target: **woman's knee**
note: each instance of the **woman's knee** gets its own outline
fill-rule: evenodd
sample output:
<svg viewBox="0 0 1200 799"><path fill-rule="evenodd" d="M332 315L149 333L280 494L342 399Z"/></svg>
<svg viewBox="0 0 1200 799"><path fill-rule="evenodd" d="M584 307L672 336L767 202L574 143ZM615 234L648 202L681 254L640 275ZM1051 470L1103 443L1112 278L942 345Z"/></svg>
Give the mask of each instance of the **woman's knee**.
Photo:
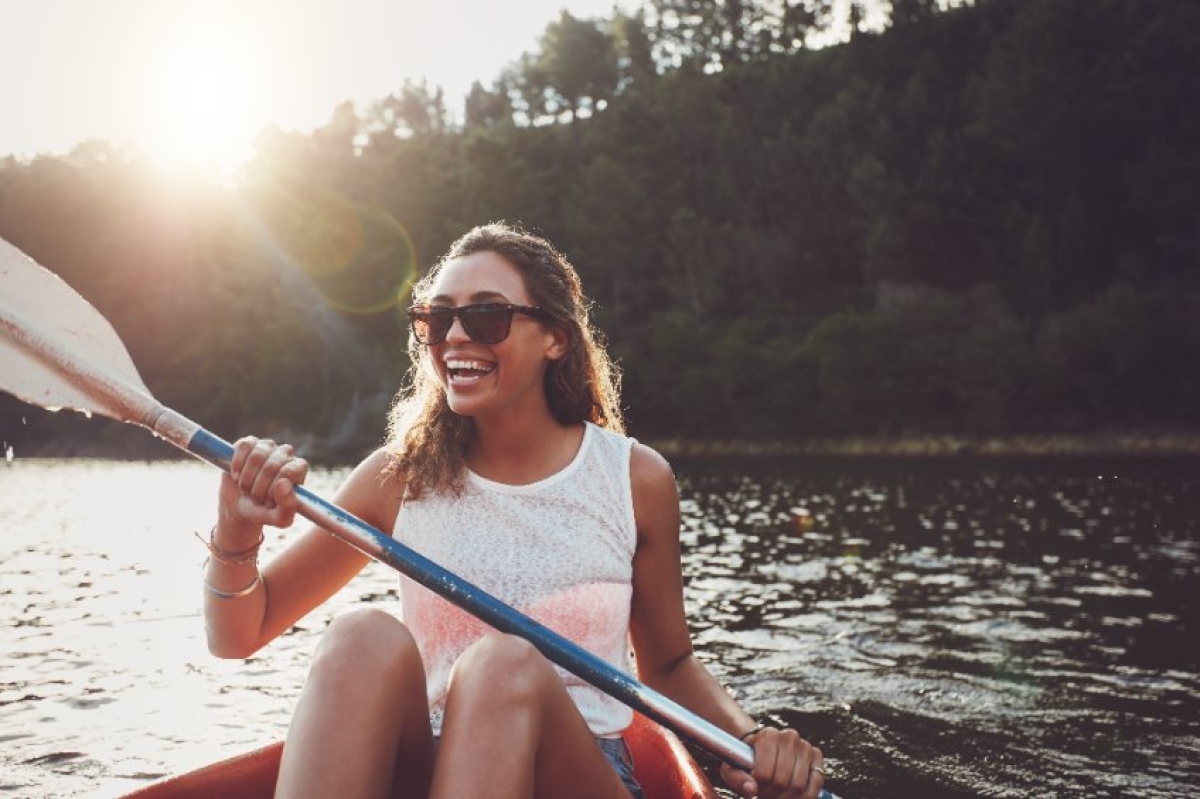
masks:
<svg viewBox="0 0 1200 799"><path fill-rule="evenodd" d="M389 674L398 676L414 672L421 673L422 666L417 645L407 627L392 615L377 609L361 609L345 614L334 619L320 640L312 664L312 673L328 676L359 677L365 673L377 678Z"/></svg>
<svg viewBox="0 0 1200 799"><path fill-rule="evenodd" d="M451 679L451 691L478 687L483 697L495 701L526 698L548 686L559 682L551 664L532 644L516 636L498 633L482 638L467 649L455 664Z"/></svg>

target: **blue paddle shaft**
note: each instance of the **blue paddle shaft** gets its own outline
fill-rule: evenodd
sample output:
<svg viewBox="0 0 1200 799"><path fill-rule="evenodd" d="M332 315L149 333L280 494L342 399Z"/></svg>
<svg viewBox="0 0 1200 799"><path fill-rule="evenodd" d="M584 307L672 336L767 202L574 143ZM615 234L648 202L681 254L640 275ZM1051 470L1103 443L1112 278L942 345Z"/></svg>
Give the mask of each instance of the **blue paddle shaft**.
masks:
<svg viewBox="0 0 1200 799"><path fill-rule="evenodd" d="M302 515L368 556L393 568L500 631L518 636L530 642L548 659L625 704L684 736L726 762L748 769L753 766L753 750L750 746L575 644L337 506L298 485L296 489ZM229 443L198 427L185 446L191 453L225 471L229 470L234 448Z"/></svg>

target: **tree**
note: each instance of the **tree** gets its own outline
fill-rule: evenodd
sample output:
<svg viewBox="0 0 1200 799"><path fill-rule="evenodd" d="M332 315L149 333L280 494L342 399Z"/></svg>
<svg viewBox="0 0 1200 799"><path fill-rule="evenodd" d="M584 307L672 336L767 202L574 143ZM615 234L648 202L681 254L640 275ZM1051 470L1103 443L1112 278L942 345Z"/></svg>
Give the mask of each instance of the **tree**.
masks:
<svg viewBox="0 0 1200 799"><path fill-rule="evenodd" d="M761 7L751 0L652 0L650 5L653 13L656 58L664 65L675 66L686 64L696 64L706 71L713 72L747 59L754 48L748 32L760 27Z"/></svg>
<svg viewBox="0 0 1200 799"><path fill-rule="evenodd" d="M651 0L650 6L653 16L654 45L656 58L662 67L678 66L688 63L700 65L706 72L717 72L738 63L760 59L772 54L791 54L803 49L810 33L827 28L832 24L836 0Z"/></svg>
<svg viewBox="0 0 1200 799"><path fill-rule="evenodd" d="M555 116L565 111L573 121L583 111L594 112L613 97L618 85L618 58L614 36L595 21L579 19L564 10L558 19L547 26L539 41L539 50L519 61L521 92L532 120L544 115Z"/></svg>
<svg viewBox="0 0 1200 799"><path fill-rule="evenodd" d="M469 226L502 217L545 233L569 254L597 302L596 315L626 369L626 398L641 435L793 435L799 413L814 433L909 429L1012 432L1128 424L1194 427L1200 384L1200 243L1199 71L1179 67L1200 61L1200 3L1133 4L1123 0L941 2L932 16L844 44L796 54L807 26L828 24L825 0L662 0L641 14L604 23L557 18L539 50L469 94L462 132L446 122L439 91L410 82L359 117L347 102L312 134L266 129L238 187L172 187L146 159L122 148L87 142L66 158L0 159L0 235L56 270L114 322L155 393L223 429L318 428L324 422L352 424L341 398L359 392L367 408L396 383L403 321L394 312L370 314L371 298L396 291L396 264L427 265ZM661 46L656 7L695 14L676 34L714 56L660 71L646 47ZM581 49L567 33L598 43L606 67L570 61ZM508 120L559 121L603 107L587 124L516 124ZM706 38L706 31L738 31L736 39ZM890 5L861 3L873 15Z"/></svg>
<svg viewBox="0 0 1200 799"><path fill-rule="evenodd" d="M503 76L496 81L492 90L485 89L479 81L474 81L465 99L464 106L465 125L468 129L477 128L490 128L503 122L511 122L513 109L509 85Z"/></svg>
<svg viewBox="0 0 1200 799"><path fill-rule="evenodd" d="M314 131L313 136L316 151L325 154L353 158L360 129L360 123L352 102L344 101L335 108L327 123Z"/></svg>
<svg viewBox="0 0 1200 799"><path fill-rule="evenodd" d="M937 0L892 0L890 14L892 27L902 27L916 23L929 18L937 11L938 5Z"/></svg>
<svg viewBox="0 0 1200 799"><path fill-rule="evenodd" d="M393 93L373 104L368 111L365 127L368 133L376 139L391 140L432 133L443 133L447 127L447 114L443 89L439 86L431 90L424 78L419 83L406 79L397 93Z"/></svg>
<svg viewBox="0 0 1200 799"><path fill-rule="evenodd" d="M646 81L657 74L653 50L653 42L645 20L645 9L640 9L632 15L617 12L613 21L613 31L619 58L619 65L621 88Z"/></svg>
<svg viewBox="0 0 1200 799"><path fill-rule="evenodd" d="M620 325L633 318L633 305L649 294L658 275L654 267L659 256L653 229L640 223L653 201L647 187L642 185L636 173L607 154L601 154L586 165L564 200L563 214L567 235L573 250L579 253L573 260L584 275L592 294L603 307L612 324Z"/></svg>
<svg viewBox="0 0 1200 799"><path fill-rule="evenodd" d="M849 39L852 40L862 32L866 17L866 10L865 3L860 0L854 0L850 4L847 13L847 18L849 30Z"/></svg>

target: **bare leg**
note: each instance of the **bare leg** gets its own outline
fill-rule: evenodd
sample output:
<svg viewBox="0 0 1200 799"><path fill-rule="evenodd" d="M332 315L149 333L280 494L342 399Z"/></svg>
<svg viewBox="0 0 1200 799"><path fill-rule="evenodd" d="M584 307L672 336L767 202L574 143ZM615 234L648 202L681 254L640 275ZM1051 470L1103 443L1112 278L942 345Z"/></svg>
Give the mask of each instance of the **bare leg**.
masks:
<svg viewBox="0 0 1200 799"><path fill-rule="evenodd" d="M627 799L631 796L604 755L550 663L529 643L516 637L496 634L478 641L456 663L451 682L431 797L531 797L593 799Z"/></svg>
<svg viewBox="0 0 1200 799"><path fill-rule="evenodd" d="M321 639L288 732L275 797L426 797L432 773L434 753L429 723L424 672L418 649L410 633L398 620L381 610L356 611L336 619Z"/></svg>

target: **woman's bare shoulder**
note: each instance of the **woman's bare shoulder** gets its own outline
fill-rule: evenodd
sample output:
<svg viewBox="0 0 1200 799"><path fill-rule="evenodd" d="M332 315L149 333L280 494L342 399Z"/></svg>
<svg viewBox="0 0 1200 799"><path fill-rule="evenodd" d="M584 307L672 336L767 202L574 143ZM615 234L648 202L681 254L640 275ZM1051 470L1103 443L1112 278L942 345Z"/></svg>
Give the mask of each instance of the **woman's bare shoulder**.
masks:
<svg viewBox="0 0 1200 799"><path fill-rule="evenodd" d="M674 475L671 465L664 456L650 446L634 441L630 459L631 481L636 492L639 487L646 489L660 488L668 484L674 488Z"/></svg>
<svg viewBox="0 0 1200 799"><path fill-rule="evenodd" d="M339 500L345 507L381 529L390 530L394 524L405 491L405 481L396 468L394 454L385 447L381 447L364 458L349 475L339 491Z"/></svg>
<svg viewBox="0 0 1200 799"><path fill-rule="evenodd" d="M674 474L669 462L653 448L636 442L631 453L630 468L630 478L635 518L640 537L666 535L678 535L679 497Z"/></svg>

